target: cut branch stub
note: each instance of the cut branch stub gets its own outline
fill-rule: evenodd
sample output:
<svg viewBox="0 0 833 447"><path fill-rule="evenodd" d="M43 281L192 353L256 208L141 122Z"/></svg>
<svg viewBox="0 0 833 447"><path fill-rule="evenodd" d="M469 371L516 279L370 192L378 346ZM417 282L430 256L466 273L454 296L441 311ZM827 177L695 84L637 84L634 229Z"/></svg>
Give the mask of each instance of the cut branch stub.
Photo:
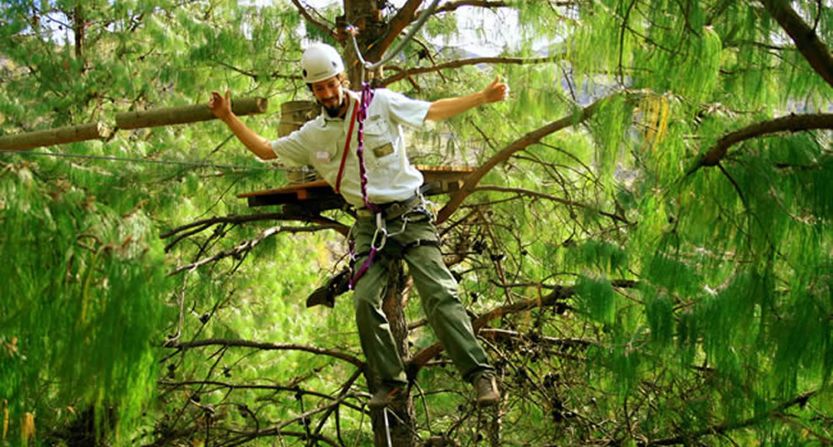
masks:
<svg viewBox="0 0 833 447"><path fill-rule="evenodd" d="M195 105L155 109L146 111L125 112L116 114L116 124L119 129L132 129L189 123L216 119L207 104L197 104ZM267 99L257 97L253 98L243 98L232 100L232 111L239 116L262 113L266 111L268 103Z"/></svg>
<svg viewBox="0 0 833 447"><path fill-rule="evenodd" d="M110 135L110 131L107 126L100 122L90 123L32 132L22 134L0 137L0 151L23 151L38 147L70 143L81 141L106 138Z"/></svg>

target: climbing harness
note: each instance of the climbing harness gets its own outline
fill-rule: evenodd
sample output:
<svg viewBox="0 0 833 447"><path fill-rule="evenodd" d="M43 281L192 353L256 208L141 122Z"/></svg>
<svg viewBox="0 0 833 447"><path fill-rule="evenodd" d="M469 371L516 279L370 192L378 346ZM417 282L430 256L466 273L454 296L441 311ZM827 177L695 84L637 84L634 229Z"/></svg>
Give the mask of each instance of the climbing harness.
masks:
<svg viewBox="0 0 833 447"><path fill-rule="evenodd" d="M365 72L374 70L386 63L395 55L399 53L426 21L439 4L439 0L434 0L422 13L415 24L401 41L394 51L374 64L369 63L363 58L356 39L356 29L350 25L347 30L351 37L354 50L361 64L361 80L362 90L360 102L354 108L358 124L356 153L358 158L362 199L366 210L372 212L375 216L375 229L370 243L369 252L366 259L355 273L350 274L349 289L354 291L356 282L367 272L377 255L384 247L388 239L404 232L410 220L408 215L411 210L406 208L400 215L403 223L401 229L397 232L389 234L386 225L386 217L383 207L370 202L367 191L367 173L364 155L364 123L374 92L369 82L365 82ZM340 182L347 152L349 148L353 124L352 119L336 183L336 192L340 187ZM355 251L355 239L348 233L351 267L358 261ZM392 447L387 407L383 411L387 446ZM420 202L424 203L420 190L416 192Z"/></svg>
<svg viewBox="0 0 833 447"><path fill-rule="evenodd" d="M367 193L367 175L364 157L364 122L367 116L368 107L372 101L374 92L369 82L365 82L365 72L374 70L386 63L395 55L399 53L407 42L411 40L413 36L437 7L439 0L434 0L422 13L415 24L409 31L396 48L380 61L375 63L369 63L363 58L356 39L357 32L354 26L348 26L347 31L351 38L354 49L362 67L361 74L362 90L357 119L358 124L357 137L357 147L356 151L359 163L361 191L365 208L375 214L376 228L370 244L370 250L364 262L351 277L349 284L350 290L354 290L355 284L366 272L372 264L379 251L381 251L390 236L387 232L383 210L380 206L370 202ZM355 244L348 234L352 266L356 261ZM404 232L409 220L403 218L403 227L397 234ZM343 165L349 143L349 135L342 161ZM421 191L416 193L421 200ZM338 180L337 186L341 184ZM341 174L340 168L339 179Z"/></svg>

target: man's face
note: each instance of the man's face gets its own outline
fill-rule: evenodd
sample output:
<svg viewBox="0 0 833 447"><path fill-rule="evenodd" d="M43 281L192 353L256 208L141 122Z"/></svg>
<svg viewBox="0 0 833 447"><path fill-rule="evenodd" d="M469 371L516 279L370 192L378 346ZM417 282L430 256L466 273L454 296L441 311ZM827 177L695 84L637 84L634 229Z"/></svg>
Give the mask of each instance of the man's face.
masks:
<svg viewBox="0 0 833 447"><path fill-rule="evenodd" d="M344 103L344 94L340 77L335 76L325 80L313 83L311 88L314 95L317 100L325 109L330 116L333 117L341 115Z"/></svg>

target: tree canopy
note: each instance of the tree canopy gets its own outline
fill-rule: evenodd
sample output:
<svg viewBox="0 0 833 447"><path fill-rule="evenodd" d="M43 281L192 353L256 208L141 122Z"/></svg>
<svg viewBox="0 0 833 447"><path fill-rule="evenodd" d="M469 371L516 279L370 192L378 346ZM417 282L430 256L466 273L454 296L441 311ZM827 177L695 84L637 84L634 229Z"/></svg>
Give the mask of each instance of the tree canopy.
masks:
<svg viewBox="0 0 833 447"><path fill-rule="evenodd" d="M479 411L471 404L470 389L451 368L416 305L404 306L407 325L401 334L414 382L412 418L394 421L401 445L826 445L832 442L830 381L833 368L833 54L833 8L830 2L695 0L443 0L411 42L375 75L375 83L427 101L477 90L499 75L512 87L510 99L413 132L409 154L419 164L467 165L474 169L459 192L435 199L446 260L460 280L461 298L498 370L505 398L496 411ZM247 124L268 138L276 138L282 102L311 99L297 68L303 46L319 39L343 49L348 63L356 59L343 26L356 25L361 52L376 61L396 44L429 1L311 2L13 0L0 3L0 137L101 121L115 129L108 138L0 154L0 352L1 445L381 445L368 411L364 367L349 295L339 297L333 309L304 308L306 296L349 263L343 231L353 222L349 211L333 209L313 218L282 208L250 208L236 194L284 185L288 171L255 161L220 122L115 130L116 113L206 103L211 90L269 99L268 113L244 118ZM414 295L406 277L394 277L401 305ZM357 66L348 64L355 89Z"/></svg>

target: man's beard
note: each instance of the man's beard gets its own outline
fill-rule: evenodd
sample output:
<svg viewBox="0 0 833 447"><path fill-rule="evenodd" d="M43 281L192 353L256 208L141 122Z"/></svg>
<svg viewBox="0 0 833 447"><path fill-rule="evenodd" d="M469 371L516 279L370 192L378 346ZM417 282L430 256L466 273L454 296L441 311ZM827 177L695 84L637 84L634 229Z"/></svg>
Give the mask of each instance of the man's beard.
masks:
<svg viewBox="0 0 833 447"><path fill-rule="evenodd" d="M319 102L325 110L329 116L333 118L338 117L341 113L344 102L344 96L343 92L340 92L336 99L337 99L337 104L331 107L324 103L324 101L319 100Z"/></svg>

